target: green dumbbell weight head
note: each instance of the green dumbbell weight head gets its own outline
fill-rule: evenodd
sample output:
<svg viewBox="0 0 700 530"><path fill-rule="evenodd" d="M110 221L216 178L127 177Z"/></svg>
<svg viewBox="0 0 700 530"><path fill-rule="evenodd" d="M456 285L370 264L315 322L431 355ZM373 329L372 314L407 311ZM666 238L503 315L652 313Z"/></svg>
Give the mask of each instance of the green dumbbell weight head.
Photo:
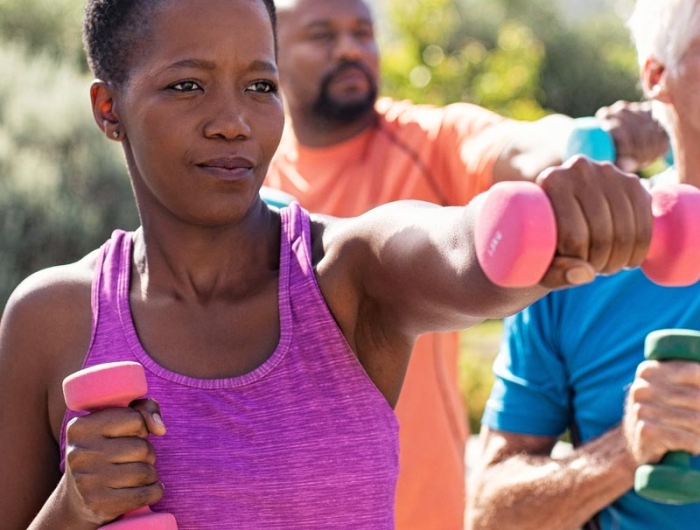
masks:
<svg viewBox="0 0 700 530"><path fill-rule="evenodd" d="M700 502L700 470L695 470L690 467L690 455L685 452L678 451L667 453L658 464L653 465L649 464L640 466L635 473L635 491L642 497L658 502L668 504L683 504ZM670 360L682 360L700 362L700 332L690 330L672 329L654 331L647 336L645 342L645 355L646 359L663 361Z"/></svg>

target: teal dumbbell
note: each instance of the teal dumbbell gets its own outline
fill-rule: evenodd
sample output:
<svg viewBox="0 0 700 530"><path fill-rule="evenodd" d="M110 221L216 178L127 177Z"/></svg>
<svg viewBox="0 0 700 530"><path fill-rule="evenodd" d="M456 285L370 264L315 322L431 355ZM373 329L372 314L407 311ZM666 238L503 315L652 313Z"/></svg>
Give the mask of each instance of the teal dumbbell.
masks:
<svg viewBox="0 0 700 530"><path fill-rule="evenodd" d="M570 134L565 148L564 159L565 160L575 155L583 155L595 161L612 163L616 160L617 154L614 142L609 132L602 129L599 121L593 117L582 117L574 120L574 126ZM670 148L664 159L668 165L673 165L674 161L673 152Z"/></svg>
<svg viewBox="0 0 700 530"><path fill-rule="evenodd" d="M592 116L574 119L574 126L567 141L564 160L578 154L586 156L592 160L604 162L614 162L616 158L616 149L610 133L602 129L598 120Z"/></svg>
<svg viewBox="0 0 700 530"><path fill-rule="evenodd" d="M690 468L690 454L682 451L674 451L666 454L659 463L654 465L648 464L640 466L635 473L635 491L641 496L654 501L667 504L683 504L700 502L700 471ZM663 361L670 360L680 360L700 362L700 332L689 330L673 329L655 331L647 335L645 342L645 355L647 359Z"/></svg>
<svg viewBox="0 0 700 530"><path fill-rule="evenodd" d="M287 206L296 200L292 195L277 189L266 186L262 186L259 193L265 203L278 209Z"/></svg>

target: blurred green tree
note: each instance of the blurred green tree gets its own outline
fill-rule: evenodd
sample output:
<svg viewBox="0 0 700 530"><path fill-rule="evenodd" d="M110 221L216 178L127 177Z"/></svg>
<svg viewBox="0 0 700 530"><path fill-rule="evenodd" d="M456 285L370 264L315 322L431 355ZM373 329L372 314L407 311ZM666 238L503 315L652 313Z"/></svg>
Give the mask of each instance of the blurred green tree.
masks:
<svg viewBox="0 0 700 530"><path fill-rule="evenodd" d="M81 23L85 4L85 0L0 0L0 40L24 45L31 53L40 53L71 63L83 71L87 71L81 40Z"/></svg>
<svg viewBox="0 0 700 530"><path fill-rule="evenodd" d="M383 41L383 76L385 93L419 102L442 104L458 101L473 102L505 115L521 119L536 119L547 113L559 112L576 117L592 114L600 107L620 99L634 100L640 97L635 55L624 23L611 11L593 18L567 20L550 0L389 0L386 9L387 33Z"/></svg>
<svg viewBox="0 0 700 530"><path fill-rule="evenodd" d="M542 102L546 107L575 117L593 114L600 107L621 99L630 101L639 100L642 96L636 54L631 44L629 33L620 20L615 17L600 16L570 25L567 31L543 37L546 50L546 58L542 72Z"/></svg>
<svg viewBox="0 0 700 530"><path fill-rule="evenodd" d="M119 148L99 135L93 120L89 103L89 77L76 71L71 60L62 63L49 54L29 55L24 46L5 44L0 46L0 235L0 308L4 305L12 289L27 275L45 267L76 260L105 241L113 228L133 229L138 225L130 185Z"/></svg>

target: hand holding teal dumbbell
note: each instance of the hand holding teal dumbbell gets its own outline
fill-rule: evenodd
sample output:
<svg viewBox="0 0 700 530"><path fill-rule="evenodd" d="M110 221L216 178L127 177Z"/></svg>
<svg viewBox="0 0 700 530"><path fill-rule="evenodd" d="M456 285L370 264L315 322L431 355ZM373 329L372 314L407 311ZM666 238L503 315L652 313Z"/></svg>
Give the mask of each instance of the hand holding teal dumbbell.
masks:
<svg viewBox="0 0 700 530"><path fill-rule="evenodd" d="M583 155L593 160L601 162L609 162L614 163L617 158L617 151L614 140L610 132L603 128L600 120L594 117L582 117L574 120L574 125L566 143L563 159L566 160L571 157L577 155ZM673 153L670 147L664 158L665 162L669 165L673 165Z"/></svg>

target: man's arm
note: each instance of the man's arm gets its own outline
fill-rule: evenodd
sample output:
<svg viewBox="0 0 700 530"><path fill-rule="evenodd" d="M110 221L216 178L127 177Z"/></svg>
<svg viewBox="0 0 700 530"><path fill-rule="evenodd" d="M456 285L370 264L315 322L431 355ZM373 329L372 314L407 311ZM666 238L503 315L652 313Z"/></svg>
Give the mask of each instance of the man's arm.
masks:
<svg viewBox="0 0 700 530"><path fill-rule="evenodd" d="M560 458L549 456L557 438L525 435L496 431L483 427L480 434L482 453L470 480L466 527L470 530L500 529L536 530L573 530L579 528L601 509L612 502L632 487L636 467L628 452L626 442L619 427Z"/></svg>
<svg viewBox="0 0 700 530"><path fill-rule="evenodd" d="M635 469L642 464L656 463L669 451L686 451L692 454L700 454L700 426L697 421L700 405L700 364L692 362L666 362L646 361L640 364L626 399L624 415L621 424L563 457L555 458L549 455L556 438L525 435L482 428L482 456L472 474L467 514L469 530L508 529L562 530L579 528L599 511L633 487Z"/></svg>
<svg viewBox="0 0 700 530"><path fill-rule="evenodd" d="M510 130L510 137L499 155L493 170L494 181L511 180L534 180L543 169L561 163L565 157L567 141L577 123L575 119L559 114L554 114L536 121L516 123ZM595 117L601 128L609 134L614 145L616 155L615 164L624 171L635 172L666 154L669 148L669 141L666 132L651 115L651 105L647 102L630 102L618 101L612 105L599 109Z"/></svg>

